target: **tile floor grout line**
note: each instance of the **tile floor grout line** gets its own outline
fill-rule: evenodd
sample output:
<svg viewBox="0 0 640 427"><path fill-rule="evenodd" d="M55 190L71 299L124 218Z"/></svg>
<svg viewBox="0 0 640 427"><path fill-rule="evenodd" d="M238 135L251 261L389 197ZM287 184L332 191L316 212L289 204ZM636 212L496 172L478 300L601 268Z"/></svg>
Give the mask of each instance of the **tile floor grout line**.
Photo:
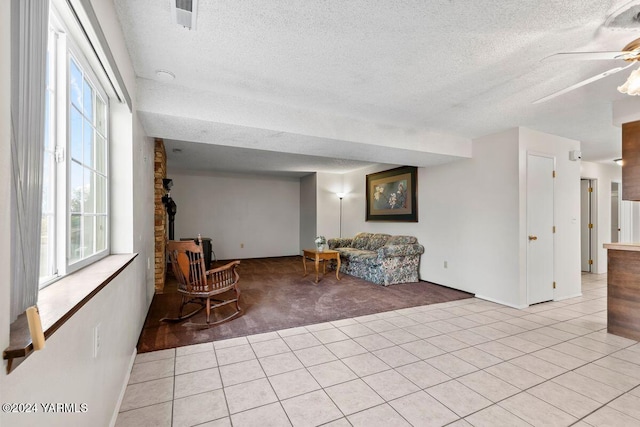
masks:
<svg viewBox="0 0 640 427"><path fill-rule="evenodd" d="M576 423L582 421L589 416L608 405L622 396L630 392L631 391L640 387L640 385L638 385L625 392L623 392L619 395L609 401L598 408L592 411L586 415L576 421ZM629 416L629 417L637 419L640 423L640 419L625 413L625 415ZM616 408L611 408L614 409Z"/></svg>
<svg viewBox="0 0 640 427"><path fill-rule="evenodd" d="M485 304L484 300L476 299L471 298L469 302L448 305L439 308L421 309L428 306L419 306L403 309L404 312L400 313L396 310L392 310L388 311L394 315L375 318L376 317L358 316L359 317L366 317L366 321L360 321L355 318L339 319L340 320L353 320L355 325L361 325L366 327L367 323L375 321L386 321L394 326L391 330L378 331L374 329L370 329L371 332L361 335L351 335L347 333L343 329L353 325L349 323L338 326L334 325L330 322L330 328L337 330L344 334L346 338L328 342L323 342L319 340L320 344L307 347L302 347L297 350L293 350L293 348L284 338L308 333L315 338L318 339L314 332L320 332L320 329L313 331L303 327L306 332L301 330L297 333L285 336L279 334L279 331L273 331L277 335L271 339L263 340L268 341L279 339L285 343L285 347L289 350L282 353L276 353L272 355L265 356L264 358L280 354L291 353L302 366L305 372L313 378L316 383L320 388L311 392L322 391L326 394L326 389L330 387L337 386L356 379L360 380L382 400L380 404L355 412L351 415L366 411L376 407L384 405L413 393L411 393L388 400L384 399L379 392L368 384L364 378L372 377L380 373L393 371L404 379L419 389L414 393L423 392L433 398L457 416L460 421L476 413L484 410L516 395L529 392L533 388L549 383L563 387L563 385L554 381L557 378L567 373L572 372L577 375L583 376L594 382L599 383L601 382L590 377L580 374L575 371L585 366L592 364L610 356L618 360L624 361L633 365L638 364L622 358L615 357L615 354L635 346L638 342L624 342L612 344L603 339L598 339L598 334L607 329L598 324L602 322L602 314L607 310L600 310L599 306L603 296L596 294L603 286L594 287L592 290L583 291L583 296L578 298L588 297L585 299L565 304L562 306L554 306L544 310L538 310L517 316L509 314L504 311L499 311L509 307L502 307L497 304L480 311L478 306ZM503 380L486 371L486 369L503 363L507 363L517 358L531 355L535 360L555 366L562 370L563 372L548 378L543 378L542 382L530 386L524 389L517 388L519 392L495 402L489 398L491 404L467 415L463 417L458 416L455 410L449 407L430 394L426 390L444 383L455 381L475 393L487 399L484 394L469 387L459 380L468 375L478 372L483 372L501 381ZM465 374L452 377L430 364L427 360L442 356L458 357L455 353L466 349L471 349L488 355L499 360L499 361L483 368L471 363L464 358L459 357L460 360L474 367L474 371ZM445 375L448 379L445 381L423 388L401 373L398 369L418 362L426 363L431 368ZM311 368L335 362L339 362L348 369L349 372L354 373L357 378L336 383L326 387L320 385L311 372ZM501 343L500 340L509 337L517 337L522 340L538 345L540 348L532 351L524 352L519 356L509 358L505 358L498 356L479 347L484 344L494 343L511 348L515 351L520 351L517 346ZM386 365L387 369L366 375L356 374L349 366L344 363L345 359L363 354L367 354L376 358ZM356 340L367 336L378 336L387 339L391 331L403 331L414 338L406 342L402 339L391 341L391 346L373 349L370 349L363 346ZM484 341L470 344L470 342L476 341L472 335L468 335L469 341L460 341L462 348L453 348L445 349L429 341L429 339L437 337L447 337L455 339L449 335L459 331L464 331L470 334L475 334ZM330 353L335 360L318 363L308 366L304 364L296 352L313 347L322 348ZM557 364L546 360L534 354L544 350L551 350L556 351L575 361L583 362L578 366L568 369ZM388 349L398 349L418 359L415 361L409 362L398 365L391 365L375 353ZM423 358L402 346L411 343L425 343L444 353L438 355L434 355L427 358ZM504 330L493 328L501 333L498 335L507 334L499 338L492 337L490 332L486 331L490 336L484 335L480 332L477 332L473 329L479 329L485 327L491 328L494 325L504 324L506 323L523 330L518 332L505 332ZM364 352L348 356L340 357L338 354L338 346L329 346L339 342L351 342L356 344L363 348ZM276 375L282 374L293 371L287 371L272 375L266 375L263 363L255 351L253 343L249 342L254 358L258 363L278 401L280 406L285 413L289 422L291 422L289 415L282 405L282 401L277 395L270 378ZM561 349L551 348L562 344L570 344L577 349L601 355L597 358L592 360L585 360L567 352L567 348ZM625 392L616 389L617 395L604 404L597 402L600 406L576 421L577 422L582 420L605 407L612 402L624 395L626 395L640 386L638 384ZM552 310L560 310L564 308L571 310L576 316L559 319L545 316L544 312ZM424 338L411 332L407 328L422 326L433 329L437 334L428 336ZM431 327L429 323L442 322L448 323L459 328L457 331L442 332ZM543 335L548 338L550 342L554 342L553 344L543 345L536 344L535 337L518 337L529 333L534 332ZM431 317L428 321L419 320L419 315L424 314L429 319L429 313L435 310L441 310L451 316L439 318L440 317ZM521 327L509 321L515 321L516 323L519 318L526 322L531 322L539 326L530 329ZM176 386L175 379L178 375L175 372L177 361L177 353L174 353L174 367L173 390L172 412L175 399ZM562 333L569 335L562 338L557 338L557 335L545 333L547 328L552 328L557 330ZM590 341L582 341L581 344L570 342L580 338L586 338L593 341L594 345L590 347L585 345ZM463 322L453 323L447 321L459 318L469 322L475 322L475 325ZM604 366L595 365L614 374L623 375L625 374L610 369ZM469 312L461 315L452 313L447 309L451 309L460 313L459 307ZM503 314L510 317L506 319L496 319L498 313L505 313ZM574 416L553 404L549 404L563 413ZM587 395L572 389L568 389L584 397L591 398ZM477 315L484 316L483 313L487 314L496 312L496 317L490 315L483 318ZM231 420L231 416L225 394L225 401L229 415L229 421ZM349 422L343 411L338 407L339 410L345 420ZM598 348L599 345L605 346L606 352L602 353L602 348ZM396 322L390 322L386 319L392 319L398 317ZM522 368L517 365L519 368L537 375L535 372ZM584 311L572 310L568 306L575 306L574 309L580 309ZM214 342L211 343L214 348L214 355L217 355ZM567 328L557 328L562 324L566 324ZM337 407L337 403L329 396L332 403ZM253 410L257 408L250 408L237 413ZM589 312L588 305L593 306L593 311ZM534 320L523 318L531 315ZM395 413L406 419L392 407ZM536 320L545 320L543 324L537 322ZM510 414L519 418L517 415L507 410ZM626 416L630 416L621 411L620 413ZM591 291L594 295L587 295ZM578 304L585 304L579 308ZM491 318L492 322L485 322ZM457 326L457 324L462 324L466 326ZM291 398L297 397L302 395L292 396ZM220 365L216 364L219 371ZM145 381L135 384L141 384L147 381ZM225 388L222 384L223 393ZM477 306L472 309L469 308L473 306ZM533 317L537 315L540 319ZM573 329L569 326L576 326ZM599 327L594 329L594 325ZM485 303L492 304L490 301ZM581 320L585 323L580 324ZM578 334L575 328L578 328ZM241 361L234 363L243 363ZM172 422L173 420L173 411L172 413ZM548 402L540 400L548 404ZM612 347L615 350L611 351ZM480 320L481 322L475 321Z"/></svg>
<svg viewBox="0 0 640 427"><path fill-rule="evenodd" d="M175 397L175 393L176 381L175 381L177 362L177 350L174 349L174 356L173 361L174 367L173 371L174 375L173 380L172 394L171 409L171 427L173 427L174 421L174 413Z"/></svg>
<svg viewBox="0 0 640 427"><path fill-rule="evenodd" d="M585 376L573 371L575 370L593 363L596 361L608 356L609 355L605 355L600 358L590 362L584 362L586 363L580 366L563 373L550 378L540 383L531 386L525 389L520 389L520 392L495 402L493 404L497 404L514 396L521 393L528 392L529 390L539 386L548 382L552 382L554 379L564 375L569 372L573 372L578 375ZM577 420L572 425L578 422L584 418L592 413L597 411L601 409L613 401L619 398L623 395L636 388L640 387L640 383L639 385L626 392L620 392L620 394L606 403L601 405L590 413L584 417ZM570 414L561 408L555 405L537 397L535 395L531 395L538 399L575 418L579 418ZM592 400L595 400L577 391L568 389ZM518 415L513 413L505 408L503 408L513 415L517 416ZM600 381L593 379L589 377L585 377L592 380L600 383ZM481 410L487 408L483 408L475 412L480 412ZM567 388L559 384L557 384L565 388ZM492 373L486 372L490 375ZM603 367L605 369L609 369L604 367ZM616 372L615 370L611 372ZM550 347L545 347L548 348ZM544 359L539 359L542 360ZM496 365L491 365L494 366ZM599 403L601 402L596 402Z"/></svg>

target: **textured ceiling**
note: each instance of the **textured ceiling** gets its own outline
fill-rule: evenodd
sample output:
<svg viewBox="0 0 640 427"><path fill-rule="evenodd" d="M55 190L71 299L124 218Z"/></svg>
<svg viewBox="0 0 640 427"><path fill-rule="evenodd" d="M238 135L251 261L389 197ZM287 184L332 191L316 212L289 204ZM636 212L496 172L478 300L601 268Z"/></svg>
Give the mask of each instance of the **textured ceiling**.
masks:
<svg viewBox="0 0 640 427"><path fill-rule="evenodd" d="M171 23L170 0L114 0L138 80L136 106L148 135L167 139L169 147L183 149L179 154L168 149L169 164L185 168L256 172L282 171L297 174L314 171L340 172L375 163L431 165L471 156L471 139L518 126L522 126L582 141L583 160L607 160L620 156L620 129L612 125L612 102L629 97L615 91L629 74L628 70L539 105L532 101L619 65L621 61L540 61L558 52L601 50L615 51L640 35L638 23L627 25L629 13L621 14L640 1L570 0L461 1L457 0L402 1L340 0L310 1L199 1L196 31L189 31ZM156 70L169 70L177 77L169 83L157 81Z"/></svg>

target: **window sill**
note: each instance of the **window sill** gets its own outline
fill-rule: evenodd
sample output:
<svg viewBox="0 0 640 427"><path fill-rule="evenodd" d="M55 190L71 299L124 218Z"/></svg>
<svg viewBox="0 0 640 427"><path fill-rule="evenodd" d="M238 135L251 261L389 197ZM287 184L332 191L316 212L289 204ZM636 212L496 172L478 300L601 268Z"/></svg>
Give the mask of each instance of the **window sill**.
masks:
<svg viewBox="0 0 640 427"><path fill-rule="evenodd" d="M63 278L39 292L38 301L38 306L45 338L47 339L131 263L138 254L121 254L117 255L111 255ZM10 326L10 344L3 352L3 359L7 360L7 373L9 373L30 355L34 351L26 317L23 312Z"/></svg>

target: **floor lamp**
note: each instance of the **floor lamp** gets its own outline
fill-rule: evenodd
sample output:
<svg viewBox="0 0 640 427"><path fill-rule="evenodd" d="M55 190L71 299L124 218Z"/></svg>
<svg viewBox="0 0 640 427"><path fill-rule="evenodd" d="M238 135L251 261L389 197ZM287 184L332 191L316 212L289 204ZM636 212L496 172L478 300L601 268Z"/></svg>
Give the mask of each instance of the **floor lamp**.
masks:
<svg viewBox="0 0 640 427"><path fill-rule="evenodd" d="M342 236L342 202L345 195L345 193L337 193L335 194L339 197L340 203L340 207L339 234L340 239Z"/></svg>

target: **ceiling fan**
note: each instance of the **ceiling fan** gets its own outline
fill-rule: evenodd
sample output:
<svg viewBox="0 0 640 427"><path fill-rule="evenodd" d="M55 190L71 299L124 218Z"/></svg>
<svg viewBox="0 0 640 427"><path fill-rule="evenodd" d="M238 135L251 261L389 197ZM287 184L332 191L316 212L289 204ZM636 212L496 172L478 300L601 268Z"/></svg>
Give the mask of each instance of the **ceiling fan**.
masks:
<svg viewBox="0 0 640 427"><path fill-rule="evenodd" d="M619 51L587 52L568 52L555 54L543 59L543 61L552 60L613 60L617 59L629 62L629 64L613 68L561 90L532 102L535 104L541 103L606 77L624 70L634 65L635 62L640 61L640 37L629 43ZM622 86L618 87L619 92L631 95L640 95L640 69L633 71L627 80Z"/></svg>

